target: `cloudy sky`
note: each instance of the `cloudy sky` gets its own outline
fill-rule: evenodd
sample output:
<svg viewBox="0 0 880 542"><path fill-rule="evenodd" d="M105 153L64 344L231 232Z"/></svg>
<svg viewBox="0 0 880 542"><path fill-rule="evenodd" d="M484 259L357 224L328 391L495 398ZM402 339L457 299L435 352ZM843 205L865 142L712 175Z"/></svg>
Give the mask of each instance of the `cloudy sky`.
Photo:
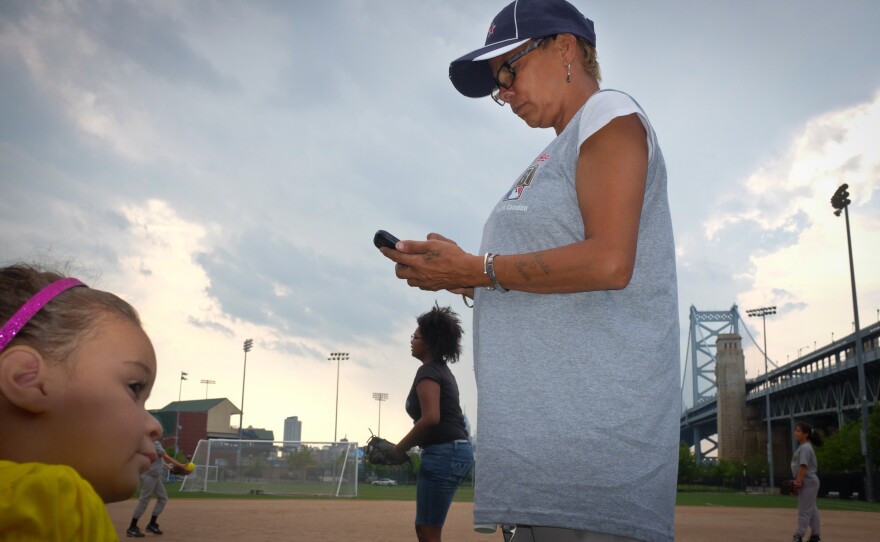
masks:
<svg viewBox="0 0 880 542"><path fill-rule="evenodd" d="M447 82L448 62L481 44L489 23L504 2L462 0L290 1L0 1L0 265L24 260L65 267L94 286L118 293L139 308L160 357L159 375L148 408L160 408L179 398L226 397L241 404L244 339L256 341L247 361L244 425L271 428L280 439L285 416L300 416L305 441L333 439L337 367L328 354L348 351L339 373L338 436L363 442L381 421L383 436L398 440L411 425L402 407L417 365L408 352L416 316L437 301L460 311L468 331L464 359L455 367L465 411L475 421L476 397L470 343L471 316L458 297L406 288L370 242L379 227L409 239L438 231L476 253L487 211L551 138L552 131L531 129L489 99L464 99ZM844 220L834 216L828 200L841 182L848 184L861 323L876 322L880 313L880 89L880 4L872 0L744 2L577 0L576 5L595 22L605 86L633 94L651 116L666 158L677 248L684 365L689 309L722 310L777 305L780 313L767 319L768 355L781 364L853 330ZM746 364L751 377L764 367L762 355L746 337ZM750 332L761 343L760 320L749 319ZM373 392L388 393L387 403L373 401Z"/></svg>

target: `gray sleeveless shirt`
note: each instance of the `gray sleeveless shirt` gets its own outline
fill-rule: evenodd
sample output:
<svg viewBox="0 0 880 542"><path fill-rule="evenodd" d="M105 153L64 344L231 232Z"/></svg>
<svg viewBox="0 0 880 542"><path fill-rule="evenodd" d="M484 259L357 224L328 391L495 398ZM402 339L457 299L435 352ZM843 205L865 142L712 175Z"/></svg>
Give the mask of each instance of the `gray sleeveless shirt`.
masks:
<svg viewBox="0 0 880 542"><path fill-rule="evenodd" d="M672 540L678 453L679 381L679 332L674 244L667 195L665 164L654 131L640 107L626 94L606 90L593 95L560 135L545 148L501 198L485 224L480 252L507 254L528 253L584 240L584 225L577 199L575 174L581 142L618 116L638 114L648 133L649 161L634 271L630 284L622 290L559 294L540 294L476 290L474 317L474 348L478 403L476 453L475 524L509 523L596 531L649 540Z"/></svg>

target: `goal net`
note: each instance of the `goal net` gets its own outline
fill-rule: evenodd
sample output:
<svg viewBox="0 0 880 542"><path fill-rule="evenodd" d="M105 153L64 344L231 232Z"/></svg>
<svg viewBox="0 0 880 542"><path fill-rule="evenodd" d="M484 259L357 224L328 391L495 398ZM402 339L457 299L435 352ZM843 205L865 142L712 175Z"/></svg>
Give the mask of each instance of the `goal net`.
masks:
<svg viewBox="0 0 880 542"><path fill-rule="evenodd" d="M180 491L232 494L250 494L351 497L357 496L358 471L358 445L354 442L303 442L223 439L200 441L191 460L196 466L192 474L185 477Z"/></svg>

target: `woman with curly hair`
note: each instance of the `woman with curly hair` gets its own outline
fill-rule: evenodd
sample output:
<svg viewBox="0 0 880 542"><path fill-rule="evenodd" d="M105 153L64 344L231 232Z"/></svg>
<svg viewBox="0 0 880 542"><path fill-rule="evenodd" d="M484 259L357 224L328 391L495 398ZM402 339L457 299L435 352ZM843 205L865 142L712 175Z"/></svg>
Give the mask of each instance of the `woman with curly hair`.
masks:
<svg viewBox="0 0 880 542"><path fill-rule="evenodd" d="M411 355L423 363L416 373L412 387L406 401L406 411L414 421L413 427L395 447L395 453L401 456L413 446L421 447L421 462L418 474L417 495L416 534L420 542L440 542L443 525L455 492L473 466L473 453L460 404L457 382L448 365L457 362L461 353L461 339L463 332L458 315L448 307L435 306L417 318L418 326L411 338Z"/></svg>

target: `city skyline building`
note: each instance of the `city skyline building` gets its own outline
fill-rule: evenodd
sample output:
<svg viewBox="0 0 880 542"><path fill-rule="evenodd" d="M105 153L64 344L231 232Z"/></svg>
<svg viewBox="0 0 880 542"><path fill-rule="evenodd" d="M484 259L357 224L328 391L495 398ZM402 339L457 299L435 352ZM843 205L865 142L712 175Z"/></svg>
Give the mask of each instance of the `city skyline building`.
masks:
<svg viewBox="0 0 880 542"><path fill-rule="evenodd" d="M291 416L284 419L283 440L286 442L298 442L302 440L301 436L302 434L302 421L298 420L298 416Z"/></svg>

